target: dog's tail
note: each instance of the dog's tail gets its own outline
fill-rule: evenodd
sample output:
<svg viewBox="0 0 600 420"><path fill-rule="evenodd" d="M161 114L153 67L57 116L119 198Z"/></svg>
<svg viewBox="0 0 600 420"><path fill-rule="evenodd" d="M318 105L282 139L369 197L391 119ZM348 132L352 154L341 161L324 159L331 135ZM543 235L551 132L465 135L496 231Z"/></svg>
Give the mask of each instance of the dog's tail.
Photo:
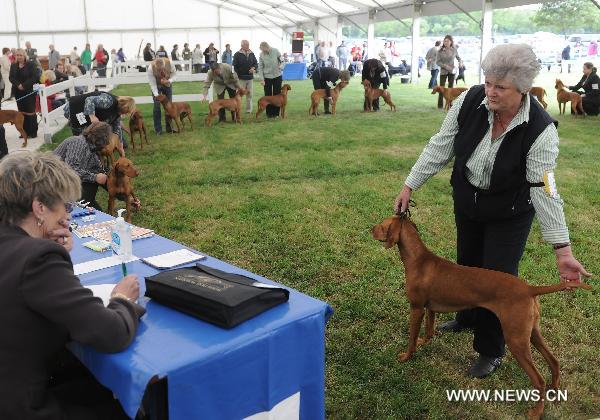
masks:
<svg viewBox="0 0 600 420"><path fill-rule="evenodd" d="M593 288L591 286L582 282L568 281L565 282L560 282L554 285L542 286L529 286L530 290L532 296L537 296L556 292L565 290L569 288L580 288L590 290Z"/></svg>

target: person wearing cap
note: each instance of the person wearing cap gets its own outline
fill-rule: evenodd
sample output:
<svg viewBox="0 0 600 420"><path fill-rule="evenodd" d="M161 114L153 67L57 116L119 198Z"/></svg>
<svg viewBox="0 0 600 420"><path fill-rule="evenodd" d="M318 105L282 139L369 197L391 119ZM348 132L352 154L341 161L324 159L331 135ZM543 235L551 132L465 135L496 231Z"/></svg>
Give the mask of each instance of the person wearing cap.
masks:
<svg viewBox="0 0 600 420"><path fill-rule="evenodd" d="M241 87L239 81L238 76L234 71L231 65L224 63L210 62L210 68L207 74L203 89L203 102L209 102L208 93L211 86L212 85L217 94L218 99L224 99L226 90L230 98L234 97L236 95L236 91ZM221 109L219 112L219 121L222 122L226 120L225 109Z"/></svg>

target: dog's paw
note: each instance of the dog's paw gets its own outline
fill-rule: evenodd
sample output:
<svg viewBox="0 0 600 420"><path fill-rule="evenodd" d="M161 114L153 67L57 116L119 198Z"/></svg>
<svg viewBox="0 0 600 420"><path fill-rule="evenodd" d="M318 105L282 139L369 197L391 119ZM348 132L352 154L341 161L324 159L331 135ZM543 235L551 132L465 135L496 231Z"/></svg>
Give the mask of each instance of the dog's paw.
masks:
<svg viewBox="0 0 600 420"><path fill-rule="evenodd" d="M403 352L405 353L401 353L398 355L398 359L400 362L404 362L409 360L412 356L412 354L407 352Z"/></svg>

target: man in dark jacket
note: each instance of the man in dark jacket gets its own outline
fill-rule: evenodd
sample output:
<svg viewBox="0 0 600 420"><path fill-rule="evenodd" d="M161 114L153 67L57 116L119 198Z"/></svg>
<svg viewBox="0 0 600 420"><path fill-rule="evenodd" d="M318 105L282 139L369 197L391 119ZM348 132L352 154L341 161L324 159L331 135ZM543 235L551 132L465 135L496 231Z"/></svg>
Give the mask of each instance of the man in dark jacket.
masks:
<svg viewBox="0 0 600 420"><path fill-rule="evenodd" d="M155 53L153 49L152 51L151 44L152 43L147 43L143 51L143 57L144 61L148 61L149 62L154 60L155 58Z"/></svg>
<svg viewBox="0 0 600 420"><path fill-rule="evenodd" d="M254 74L258 65L257 59L254 54L249 48L249 42L246 40L241 40L241 49L234 54L233 59L233 67L238 76L240 86L247 90L246 99L246 113L252 113L252 102L253 82Z"/></svg>
<svg viewBox="0 0 600 420"><path fill-rule="evenodd" d="M389 85L389 76L385 67L381 61L377 59L368 59L363 63L362 77L362 81L369 80L373 88L379 88L383 83L383 89L386 90ZM379 110L379 99L375 99L372 104L372 108L375 112ZM367 109L366 98L364 104L364 109Z"/></svg>
<svg viewBox="0 0 600 420"><path fill-rule="evenodd" d="M343 70L341 71L333 67L323 67L317 66L312 75L313 86L315 90L320 89L325 89L327 97L325 98L324 103L325 114L331 114L329 107L331 99L331 95L330 91L336 84L337 80L346 81L350 81L350 74L348 70Z"/></svg>

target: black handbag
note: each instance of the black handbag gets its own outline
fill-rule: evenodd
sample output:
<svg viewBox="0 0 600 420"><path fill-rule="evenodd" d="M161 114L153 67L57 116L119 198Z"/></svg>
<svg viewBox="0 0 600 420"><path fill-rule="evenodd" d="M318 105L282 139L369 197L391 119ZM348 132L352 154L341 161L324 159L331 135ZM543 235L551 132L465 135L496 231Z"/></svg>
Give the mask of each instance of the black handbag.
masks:
<svg viewBox="0 0 600 420"><path fill-rule="evenodd" d="M275 306L288 301L289 297L289 291L283 288L262 283L245 276L226 272L200 264L195 266L162 272L146 279L146 289L145 296L149 297L159 303L218 326L225 328L231 328Z"/></svg>

